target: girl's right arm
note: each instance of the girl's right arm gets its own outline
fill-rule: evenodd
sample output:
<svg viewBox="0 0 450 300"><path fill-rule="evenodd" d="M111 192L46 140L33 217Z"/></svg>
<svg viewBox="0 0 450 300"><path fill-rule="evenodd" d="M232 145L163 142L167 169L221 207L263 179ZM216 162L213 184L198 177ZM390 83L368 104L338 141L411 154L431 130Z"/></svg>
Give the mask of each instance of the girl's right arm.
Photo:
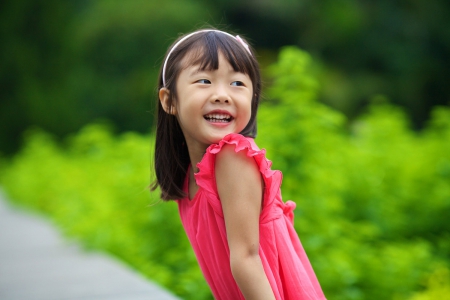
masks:
<svg viewBox="0 0 450 300"><path fill-rule="evenodd" d="M259 221L263 192L262 179L255 161L243 151L235 153L234 146L227 145L216 155L216 183L223 210L227 234L227 238L230 251L230 263L232 274L242 293L246 299L275 299L273 292L263 267L259 253Z"/></svg>

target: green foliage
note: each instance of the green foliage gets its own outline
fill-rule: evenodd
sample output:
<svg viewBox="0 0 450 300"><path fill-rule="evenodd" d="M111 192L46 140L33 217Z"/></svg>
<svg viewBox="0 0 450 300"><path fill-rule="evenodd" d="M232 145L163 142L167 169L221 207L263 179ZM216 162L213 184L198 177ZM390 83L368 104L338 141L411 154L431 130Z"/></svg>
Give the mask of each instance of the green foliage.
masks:
<svg viewBox="0 0 450 300"><path fill-rule="evenodd" d="M278 62L268 70L273 80L259 113L259 129L258 144L267 149L268 157L274 161L274 168L283 170L284 179L282 187L283 198L296 200L295 226L328 299L441 299L449 295L450 227L447 219L450 214L450 108L436 107L427 128L419 133L412 132L404 113L380 96L375 97L365 115L350 125L342 114L316 101L319 90L318 82L312 75L313 63L308 54L291 46L282 50ZM109 251L186 299L207 299L211 297L180 223L175 202L163 203L157 199L158 193L149 193L146 188L149 183L153 137L129 133L114 137L105 125L89 125L59 146L49 134L36 130L28 132L24 149L11 161L2 165L1 183L14 201L47 214L68 234L78 238L90 247Z"/></svg>
<svg viewBox="0 0 450 300"><path fill-rule="evenodd" d="M428 277L426 281L426 285L427 289L424 291L415 294L408 300L423 300L446 299L450 294L450 270L445 267L441 266L436 268L434 272Z"/></svg>
<svg viewBox="0 0 450 300"><path fill-rule="evenodd" d="M349 131L343 115L315 101L318 87L315 79L310 75L313 68L309 55L295 48L286 48L281 52L279 60L271 69L274 82L268 92L269 101L259 111L259 144L267 148L269 157L273 158L274 167L283 170L284 180L282 188L284 198L296 200L297 204L295 225L326 293L331 299L388 299L395 296L401 299L422 288L422 281L442 262L450 263L449 235L450 227L446 220L450 214L450 179L449 175L450 149L450 109L446 107L436 107L429 127L418 135L410 130L404 113L398 108L387 103L383 97L377 96L366 115L353 124Z"/></svg>
<svg viewBox="0 0 450 300"><path fill-rule="evenodd" d="M206 16L205 21L215 15L204 4L193 1L170 0L162 1L135 0L120 2L103 0L99 1L84 1L4 0L0 6L0 36L4 45L0 49L0 99L0 151L10 154L17 150L20 136L25 129L31 126L38 126L60 137L79 130L83 125L101 119L110 120L119 131L149 132L153 122L153 111L156 94L157 76L162 58L167 48L181 32L192 30L197 22Z"/></svg>
<svg viewBox="0 0 450 300"><path fill-rule="evenodd" d="M256 6L255 1L216 0L217 6L223 10L228 22L253 39L259 49L276 49L288 45L295 45L307 50L323 63L319 77L322 85L319 96L320 100L344 112L353 119L365 108L370 98L379 93L387 95L392 101L405 107L416 128L422 128L429 115L431 108L436 105L445 105L449 103L450 87L447 83L449 76L450 36L448 32L450 6L443 0L438 0L431 3L424 1L391 1L387 0L369 1L337 0L298 0L259 1Z"/></svg>
<svg viewBox="0 0 450 300"><path fill-rule="evenodd" d="M148 132L154 117L146 112L153 110L158 69L166 49L177 36L208 24L244 35L256 46L263 67L272 61L281 46L296 45L306 49L322 62L319 78L322 85L318 99L353 117L357 116L373 95L382 93L406 108L416 127L420 128L429 115L431 106L447 104L450 95L449 74L450 36L448 32L449 5L447 0L423 1L395 1L383 0L367 2L347 0L302 1L178 0L83 1L31 0L3 0L0 4L0 87L0 151L9 154L18 151L21 133L30 126L38 126L60 137L78 130L85 124L102 119L111 120L119 131Z"/></svg>
<svg viewBox="0 0 450 300"><path fill-rule="evenodd" d="M207 288L180 222L175 202L164 203L158 199L158 193L149 193L148 189L150 174L150 159L152 152L153 137L127 133L117 138L113 137L105 125L89 125L68 140L65 148L56 144L51 136L39 130L28 132L24 149L13 160L2 173L1 181L9 195L20 204L37 210L51 217L67 234L80 240L89 248L103 249L119 257L149 277L187 299L207 299L210 294Z"/></svg>

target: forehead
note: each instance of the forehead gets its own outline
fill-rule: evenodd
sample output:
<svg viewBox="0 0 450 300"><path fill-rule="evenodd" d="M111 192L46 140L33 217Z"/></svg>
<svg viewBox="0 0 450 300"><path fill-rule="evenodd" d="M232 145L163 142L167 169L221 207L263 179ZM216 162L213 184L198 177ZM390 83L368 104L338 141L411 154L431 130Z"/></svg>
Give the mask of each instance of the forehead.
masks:
<svg viewBox="0 0 450 300"><path fill-rule="evenodd" d="M217 51L209 51L205 45L198 45L191 48L187 52L183 57L180 62L180 68L181 70L189 68L198 68L199 70L212 69L218 69L218 62L220 53L220 49L214 49Z"/></svg>
<svg viewBox="0 0 450 300"><path fill-rule="evenodd" d="M196 48L188 50L187 52L182 58L179 63L179 66L181 70L188 68L195 67L200 67L202 60L204 60L204 56L205 50L200 47L196 47Z"/></svg>
<svg viewBox="0 0 450 300"><path fill-rule="evenodd" d="M224 68L228 69L231 72L240 72L234 68L226 58L220 50L217 55L217 64L215 59L210 61L205 61L207 62L201 60L201 56L195 55L187 55L181 60L180 65L180 71L186 70L192 73L195 73L203 71L212 71Z"/></svg>
<svg viewBox="0 0 450 300"><path fill-rule="evenodd" d="M241 49L239 45L234 45L231 43L227 43L223 41L219 41L204 43L203 40L200 40L190 46L186 53L179 62L178 67L180 71L193 66L200 70L217 70L219 67L219 57L224 58L220 60L223 61L230 65L234 71L249 74L251 69L251 61L246 57L246 53L240 53L247 50Z"/></svg>

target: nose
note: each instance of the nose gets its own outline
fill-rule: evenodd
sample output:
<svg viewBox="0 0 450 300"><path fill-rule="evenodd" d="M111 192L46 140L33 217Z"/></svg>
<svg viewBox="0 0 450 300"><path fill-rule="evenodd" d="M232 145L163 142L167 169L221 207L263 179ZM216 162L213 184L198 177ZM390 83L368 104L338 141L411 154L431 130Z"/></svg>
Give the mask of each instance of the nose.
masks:
<svg viewBox="0 0 450 300"><path fill-rule="evenodd" d="M229 103L231 102L231 98L227 89L227 87L221 84L220 85L218 84L215 89L213 96L211 99L214 103Z"/></svg>
<svg viewBox="0 0 450 300"><path fill-rule="evenodd" d="M224 99L222 100L218 98L219 99L217 99L213 102L217 103L221 103L221 102L225 103L229 103L229 99Z"/></svg>

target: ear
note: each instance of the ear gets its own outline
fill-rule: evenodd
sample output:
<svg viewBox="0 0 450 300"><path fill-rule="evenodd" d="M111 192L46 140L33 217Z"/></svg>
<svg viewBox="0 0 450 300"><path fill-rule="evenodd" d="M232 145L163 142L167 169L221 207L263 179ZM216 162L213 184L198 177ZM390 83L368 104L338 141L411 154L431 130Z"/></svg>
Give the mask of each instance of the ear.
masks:
<svg viewBox="0 0 450 300"><path fill-rule="evenodd" d="M165 112L168 114L176 115L176 108L170 100L170 91L166 88L161 88L159 91L159 99L162 106Z"/></svg>

